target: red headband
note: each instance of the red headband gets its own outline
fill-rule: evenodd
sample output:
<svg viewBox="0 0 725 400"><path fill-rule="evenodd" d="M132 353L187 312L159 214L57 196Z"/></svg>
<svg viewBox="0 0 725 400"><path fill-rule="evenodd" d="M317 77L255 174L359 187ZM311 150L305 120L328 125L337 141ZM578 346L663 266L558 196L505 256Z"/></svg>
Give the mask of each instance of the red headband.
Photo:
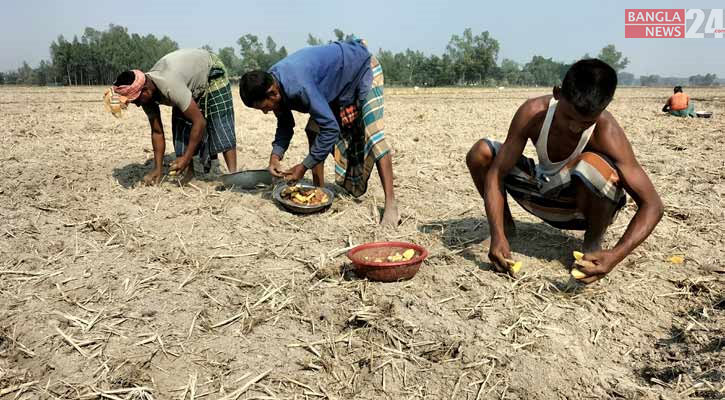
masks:
<svg viewBox="0 0 725 400"><path fill-rule="evenodd" d="M113 91L118 94L126 97L128 101L132 101L136 100L139 96L144 86L146 78L144 73L139 70L132 70L135 76L134 82L129 85L112 86Z"/></svg>

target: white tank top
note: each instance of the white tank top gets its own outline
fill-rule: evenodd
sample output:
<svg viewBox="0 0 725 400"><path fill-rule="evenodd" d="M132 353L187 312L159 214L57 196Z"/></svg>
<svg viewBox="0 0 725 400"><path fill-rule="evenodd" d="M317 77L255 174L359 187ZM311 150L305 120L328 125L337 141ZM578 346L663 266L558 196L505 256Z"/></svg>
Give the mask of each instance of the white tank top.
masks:
<svg viewBox="0 0 725 400"><path fill-rule="evenodd" d="M580 155L587 144L596 126L596 123L583 132L578 144L570 156L563 160L558 162L551 162L548 156L547 148L549 131L554 115L558 101L552 97L549 103L549 107L536 144L536 150L539 161L537 168L538 175L550 176L555 174L570 161Z"/></svg>

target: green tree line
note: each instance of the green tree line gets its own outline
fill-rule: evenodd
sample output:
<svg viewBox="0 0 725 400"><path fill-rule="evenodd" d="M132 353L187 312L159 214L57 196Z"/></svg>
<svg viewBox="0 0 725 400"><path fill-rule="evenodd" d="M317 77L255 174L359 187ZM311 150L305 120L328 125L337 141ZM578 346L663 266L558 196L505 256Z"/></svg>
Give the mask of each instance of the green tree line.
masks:
<svg viewBox="0 0 725 400"><path fill-rule="evenodd" d="M384 68L387 84L410 86L464 86L473 85L496 86L552 86L560 83L571 63L559 61L536 54L527 62L521 63L508 59L499 60L500 44L488 31L476 33L469 27L460 34L452 35L442 55L427 55L420 51L409 49L399 52L379 48L375 54ZM103 31L87 27L81 36L67 41L62 35L50 44L50 59L41 61L35 69L25 62L17 70L0 73L0 84L55 85L108 85L123 70L134 68L148 70L164 55L178 48L178 44L167 36L160 38L150 34L144 36L128 32L127 28L113 24ZM231 76L236 77L251 69L267 69L288 54L286 46L280 46L270 37L262 38L252 34L245 34L237 40L236 47L230 46L214 50L208 45L202 47L217 54L227 66ZM672 82L655 75L642 76L638 81L633 74L624 71L630 61L612 45L607 45L595 56L609 63L618 73L621 85L658 85ZM686 82L692 86L712 86L719 82L715 74L691 76ZM335 28L332 40L350 40L356 36ZM327 43L309 33L307 45L318 45ZM583 58L591 57L586 53Z"/></svg>
<svg viewBox="0 0 725 400"><path fill-rule="evenodd" d="M159 39L151 34L143 36L136 34L129 34L125 27L110 25L106 31L100 31L87 27L80 38L74 36L72 40L66 40L62 35L50 44L50 61L42 61L37 68L31 68L26 62L16 71L4 73L1 79L3 83L31 84L42 85L54 84L59 85L89 85L110 84L121 71L131 68L149 69L162 56L179 48L178 44L166 36Z"/></svg>
<svg viewBox="0 0 725 400"><path fill-rule="evenodd" d="M703 75L699 74L688 77L690 78L668 77L663 77L659 75L642 75L639 80L641 86L678 86L676 85L695 87L706 87L719 86L719 81L717 75L712 73L710 73Z"/></svg>

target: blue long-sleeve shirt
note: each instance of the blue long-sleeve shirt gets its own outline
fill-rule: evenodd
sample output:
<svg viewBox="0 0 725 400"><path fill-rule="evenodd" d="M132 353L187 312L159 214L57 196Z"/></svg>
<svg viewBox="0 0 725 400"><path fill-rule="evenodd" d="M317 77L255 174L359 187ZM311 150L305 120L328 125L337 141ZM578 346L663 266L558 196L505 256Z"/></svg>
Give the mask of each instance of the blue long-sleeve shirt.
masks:
<svg viewBox="0 0 725 400"><path fill-rule="evenodd" d="M350 105L366 97L372 85L372 73L370 69L370 52L358 41L350 41L310 47L299 50L272 66L269 71L279 84L282 93L282 105L280 111L276 112L277 126L272 152L282 157L289 146L293 134L294 120L291 110L310 114L311 118L319 125L320 131L302 163L310 169L325 159L332 152L340 134L340 129L336 116L339 111L331 108L330 103L334 103L341 107Z"/></svg>

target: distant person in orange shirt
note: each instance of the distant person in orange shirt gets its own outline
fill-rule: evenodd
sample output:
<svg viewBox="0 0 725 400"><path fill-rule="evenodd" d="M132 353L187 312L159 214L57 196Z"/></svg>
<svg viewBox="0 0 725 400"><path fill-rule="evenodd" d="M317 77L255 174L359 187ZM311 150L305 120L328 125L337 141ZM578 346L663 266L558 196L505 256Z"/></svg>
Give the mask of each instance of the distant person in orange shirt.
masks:
<svg viewBox="0 0 725 400"><path fill-rule="evenodd" d="M697 117L694 108L694 104L690 101L690 97L682 91L682 86L674 86L674 94L668 99L661 112L667 112L671 115L682 117Z"/></svg>

